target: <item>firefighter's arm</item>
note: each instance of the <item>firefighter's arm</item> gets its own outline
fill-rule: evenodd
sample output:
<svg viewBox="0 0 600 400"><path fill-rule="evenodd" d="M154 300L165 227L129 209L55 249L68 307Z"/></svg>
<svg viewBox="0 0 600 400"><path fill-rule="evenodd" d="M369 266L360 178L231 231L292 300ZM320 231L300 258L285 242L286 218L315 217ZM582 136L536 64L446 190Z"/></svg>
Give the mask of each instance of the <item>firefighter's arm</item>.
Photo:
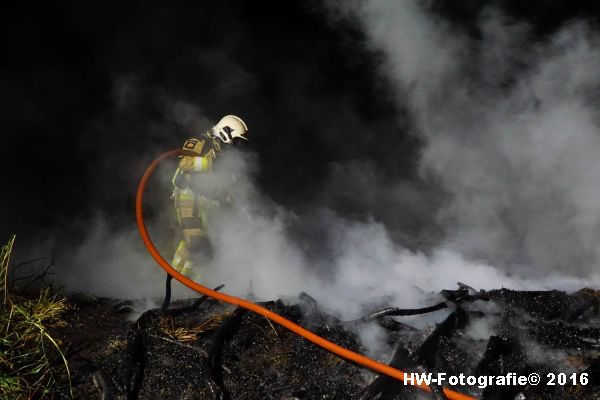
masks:
<svg viewBox="0 0 600 400"><path fill-rule="evenodd" d="M184 143L183 148L184 150L188 150L196 155L181 157L179 164L179 171L185 173L207 171L212 169L212 155L210 152L202 156L199 155L202 154L205 144L205 140L201 140L194 138L190 138Z"/></svg>
<svg viewBox="0 0 600 400"><path fill-rule="evenodd" d="M174 188L186 189L189 183L186 179L185 176L192 173L207 171L212 169L212 156L185 156L180 159L179 166L172 180Z"/></svg>
<svg viewBox="0 0 600 400"><path fill-rule="evenodd" d="M212 163L213 161L211 156L185 156L180 159L179 166L180 171L185 172L195 172L208 171L212 169Z"/></svg>

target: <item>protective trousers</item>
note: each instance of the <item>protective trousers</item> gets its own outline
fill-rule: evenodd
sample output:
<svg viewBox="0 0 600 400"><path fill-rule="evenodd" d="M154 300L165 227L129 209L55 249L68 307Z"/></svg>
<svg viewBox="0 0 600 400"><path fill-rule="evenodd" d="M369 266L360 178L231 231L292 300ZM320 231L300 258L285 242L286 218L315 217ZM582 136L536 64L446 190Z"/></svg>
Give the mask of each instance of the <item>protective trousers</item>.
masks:
<svg viewBox="0 0 600 400"><path fill-rule="evenodd" d="M189 276L195 264L194 261L210 258L211 250L207 235L207 224L210 210L218 204L218 202L212 201L196 194L189 188L187 189L176 189L174 194L175 198L175 205L177 220L180 230L180 240L176 249L171 263L175 269L184 275ZM194 278L198 280L198 270L194 269Z"/></svg>

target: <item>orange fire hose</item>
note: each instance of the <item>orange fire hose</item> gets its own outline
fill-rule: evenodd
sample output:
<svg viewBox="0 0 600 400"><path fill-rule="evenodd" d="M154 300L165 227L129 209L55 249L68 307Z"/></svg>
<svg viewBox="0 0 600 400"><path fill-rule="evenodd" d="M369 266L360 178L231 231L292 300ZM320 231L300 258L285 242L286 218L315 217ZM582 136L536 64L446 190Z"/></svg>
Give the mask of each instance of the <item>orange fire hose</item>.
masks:
<svg viewBox="0 0 600 400"><path fill-rule="evenodd" d="M181 149L175 149L162 154L151 163L146 170L138 186L136 198L136 214L137 224L143 243L156 262L170 275L182 284L195 291L218 300L250 310L271 320L330 352L375 371L402 381L405 381L405 373L401 371L351 351L325 339L283 317L263 307L249 301L212 290L186 277L173 268L161 255L151 240L143 216L143 196L147 182L159 163L166 158L177 155L185 155L189 153ZM455 400L475 400L474 398L444 387L443 392L448 399ZM421 390L432 391L425 383L415 383Z"/></svg>

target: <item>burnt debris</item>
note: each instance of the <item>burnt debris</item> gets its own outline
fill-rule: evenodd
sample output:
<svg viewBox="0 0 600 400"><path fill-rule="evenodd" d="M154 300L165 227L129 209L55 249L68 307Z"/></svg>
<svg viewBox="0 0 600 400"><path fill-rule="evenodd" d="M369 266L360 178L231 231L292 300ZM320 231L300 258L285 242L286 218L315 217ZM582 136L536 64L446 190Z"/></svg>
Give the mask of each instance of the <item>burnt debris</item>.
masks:
<svg viewBox="0 0 600 400"><path fill-rule="evenodd" d="M335 356L258 315L204 298L196 300L174 302L172 309L158 308L143 313L134 323L127 320L121 304L103 299L73 299L74 306L66 316L68 324L56 328L56 333L67 347L75 397L96 399L353 399L444 399L443 388L447 387L481 399L594 399L600 397L600 317L598 313L598 292L586 289L572 294L556 291L525 292L508 290L478 291L461 284L457 290L445 290L431 296L431 305L415 309L389 307L373 311L351 321L342 321L320 309L316 299L303 292L295 305L287 305L280 300L260 304L340 345L364 354L369 354L405 372L442 373L449 375L498 376L540 374L540 385L484 385L477 384L431 385L432 393L427 393L386 376L380 376ZM373 326L382 330L389 353L374 352L359 340L362 330ZM418 318L429 318L425 328L415 328L402 318L409 315ZM560 384L558 378L559 373L568 378L566 384ZM585 382L579 378L587 373Z"/></svg>

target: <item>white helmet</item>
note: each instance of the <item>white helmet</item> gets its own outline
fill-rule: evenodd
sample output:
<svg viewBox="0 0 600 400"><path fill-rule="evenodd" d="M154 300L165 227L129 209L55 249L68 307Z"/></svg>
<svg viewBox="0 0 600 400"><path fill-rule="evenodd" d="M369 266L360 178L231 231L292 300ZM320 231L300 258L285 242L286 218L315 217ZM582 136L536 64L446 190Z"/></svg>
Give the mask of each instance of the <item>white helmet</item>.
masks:
<svg viewBox="0 0 600 400"><path fill-rule="evenodd" d="M209 132L210 136L220 139L223 143L230 144L232 143L234 138L238 138L248 140L244 135L245 135L248 129L247 126L242 119L234 115L227 115L220 120Z"/></svg>

